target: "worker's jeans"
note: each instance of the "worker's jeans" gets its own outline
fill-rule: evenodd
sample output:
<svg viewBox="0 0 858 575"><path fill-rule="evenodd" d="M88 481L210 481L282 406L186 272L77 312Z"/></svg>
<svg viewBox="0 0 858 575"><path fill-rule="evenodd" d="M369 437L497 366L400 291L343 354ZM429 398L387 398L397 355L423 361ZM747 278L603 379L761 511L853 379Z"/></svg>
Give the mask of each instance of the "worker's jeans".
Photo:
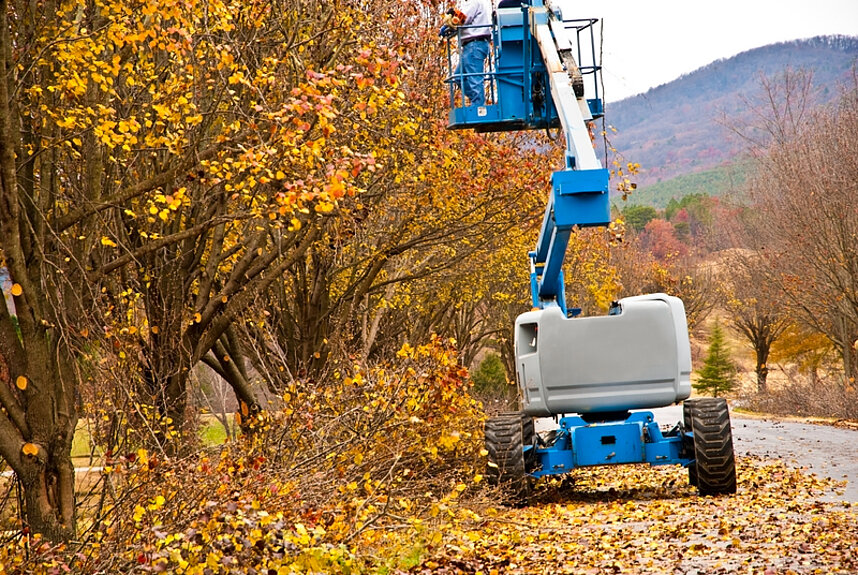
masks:
<svg viewBox="0 0 858 575"><path fill-rule="evenodd" d="M455 75L465 74L465 78L456 78L456 85L461 87L463 82L465 95L470 101L470 105L485 106L484 71L485 61L489 54L489 42L485 40L474 40L463 45L461 53L460 63Z"/></svg>

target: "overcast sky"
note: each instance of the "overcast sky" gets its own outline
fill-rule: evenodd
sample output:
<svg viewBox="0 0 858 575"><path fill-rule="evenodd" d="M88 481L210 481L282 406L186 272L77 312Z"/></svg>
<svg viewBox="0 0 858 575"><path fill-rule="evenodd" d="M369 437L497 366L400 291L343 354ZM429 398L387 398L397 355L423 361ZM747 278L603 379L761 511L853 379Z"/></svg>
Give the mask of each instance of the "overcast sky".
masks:
<svg viewBox="0 0 858 575"><path fill-rule="evenodd" d="M603 20L604 29L603 50L603 69L606 101L616 101L668 82L721 58L728 58L744 51L776 42L836 34L858 36L858 0L723 0L704 2L692 0L573 0L575 17L595 17Z"/></svg>

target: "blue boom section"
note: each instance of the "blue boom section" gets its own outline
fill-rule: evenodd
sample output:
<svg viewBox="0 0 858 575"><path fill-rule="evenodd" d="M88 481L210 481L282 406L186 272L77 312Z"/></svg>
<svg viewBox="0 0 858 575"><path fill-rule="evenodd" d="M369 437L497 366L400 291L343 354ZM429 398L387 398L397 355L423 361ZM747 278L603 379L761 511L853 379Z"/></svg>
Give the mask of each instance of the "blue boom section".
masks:
<svg viewBox="0 0 858 575"><path fill-rule="evenodd" d="M447 54L450 73L447 77L451 106L448 129L472 129L483 132L560 128L566 137L565 167L553 174L551 188L536 249L529 254L531 262L531 291L534 308L557 305L566 313L562 268L570 235L577 227L604 226L610 222L609 193L609 173L596 158L587 123L603 114L603 105L599 93L600 66L596 64L594 29L595 19L563 19L558 13L551 13L541 0L524 0L520 7L497 9L492 27L493 47L486 72L482 74L487 93L486 106L470 106L462 95L466 74L457 73L454 62L458 53L450 38ZM585 66L579 65L585 58L592 63ZM587 89L593 97L587 99L583 94Z"/></svg>

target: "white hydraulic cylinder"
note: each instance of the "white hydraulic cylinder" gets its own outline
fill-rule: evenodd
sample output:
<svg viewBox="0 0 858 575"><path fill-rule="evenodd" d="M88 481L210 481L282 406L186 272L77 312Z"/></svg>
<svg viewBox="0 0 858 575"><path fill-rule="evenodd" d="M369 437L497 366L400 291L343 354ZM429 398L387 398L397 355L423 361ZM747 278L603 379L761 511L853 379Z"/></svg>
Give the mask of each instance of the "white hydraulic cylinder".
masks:
<svg viewBox="0 0 858 575"><path fill-rule="evenodd" d="M580 102L574 92L573 86L560 58L559 51L565 49L571 49L572 44L561 21L556 20L555 14L545 7L533 7L531 15L531 31L539 46L548 75L551 95L567 142L567 153L575 158L574 168L580 170L601 169L602 166L595 152L586 121L592 119L585 100Z"/></svg>

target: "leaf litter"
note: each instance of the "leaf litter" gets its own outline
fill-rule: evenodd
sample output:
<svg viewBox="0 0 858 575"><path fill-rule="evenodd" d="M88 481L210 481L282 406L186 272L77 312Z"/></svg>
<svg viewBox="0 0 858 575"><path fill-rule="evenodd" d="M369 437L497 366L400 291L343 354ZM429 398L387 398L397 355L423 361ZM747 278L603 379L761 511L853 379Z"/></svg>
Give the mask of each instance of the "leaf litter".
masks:
<svg viewBox="0 0 858 575"><path fill-rule="evenodd" d="M516 508L494 505L489 491L476 495L466 503L478 519L448 522L436 544L427 548L419 564L395 572L401 574L591 574L613 573L721 574L858 573L858 503L822 500L824 495L840 491L846 482L819 477L801 469L789 468L785 463L753 457L737 458L738 492L733 496L700 497L688 483L686 469L676 467L621 466L584 469L572 473L573 479L548 481L538 486L529 505Z"/></svg>

